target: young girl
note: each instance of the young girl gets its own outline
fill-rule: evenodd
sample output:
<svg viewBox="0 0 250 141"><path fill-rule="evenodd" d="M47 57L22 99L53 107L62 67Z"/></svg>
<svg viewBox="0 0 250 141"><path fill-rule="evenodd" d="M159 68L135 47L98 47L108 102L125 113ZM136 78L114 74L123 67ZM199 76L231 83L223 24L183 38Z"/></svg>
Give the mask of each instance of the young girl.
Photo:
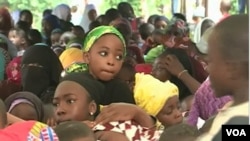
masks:
<svg viewBox="0 0 250 141"><path fill-rule="evenodd" d="M170 127L171 126L182 122L183 118L181 113L179 99L178 92L178 88L173 84L170 81L162 82L150 75L141 74L137 73L135 77L134 97L135 97L136 104L143 109L149 114L157 118L158 121L166 128Z"/></svg>
<svg viewBox="0 0 250 141"><path fill-rule="evenodd" d="M85 39L84 46L83 48L85 60L88 65L88 72L93 78L98 80L105 85L105 95L102 99L101 104L106 105L116 102L135 103L133 96L127 85L119 80L115 79L116 74L120 71L123 61L123 60L126 55L126 45L123 37L120 32L111 26L99 26L88 33Z"/></svg>
<svg viewBox="0 0 250 141"><path fill-rule="evenodd" d="M113 138L109 133L111 132L115 134L114 136L118 137L117 141L118 140L125 137L125 135L130 137L135 135L135 138L141 137L147 137L146 134L149 129L141 127L140 125L147 127L153 126L151 118L141 109L134 105L126 106L128 109L121 111L128 116L122 116L118 122L104 122L96 125L93 121L95 120L100 111L99 105L101 101L101 98L104 93L105 88L102 84L85 73L71 73L73 74L66 75L61 81L56 90L55 95L53 100L53 104L55 108L56 119L57 123L62 123L62 122L75 120L76 121L83 121L89 125L95 132L98 139L107 138ZM124 129L125 125L131 125L131 128ZM114 107L125 107L118 104ZM127 121L127 120L135 119L135 122ZM144 136L142 135L143 128L145 132ZM133 111L128 112L132 107ZM107 107L113 107L111 104ZM124 130L124 133L119 132ZM136 122L141 123L138 125ZM100 116L99 119L103 119ZM115 126L117 128L111 128ZM118 121L117 119L113 121Z"/></svg>
<svg viewBox="0 0 250 141"><path fill-rule="evenodd" d="M9 38L12 43L17 47L18 51L17 56L22 56L26 49L28 48L29 44L28 40L27 35L24 30L17 28L13 28L15 29L11 29L9 33Z"/></svg>
<svg viewBox="0 0 250 141"><path fill-rule="evenodd" d="M44 117L44 111L43 107L42 102L35 94L28 92L18 92L9 96L5 101L7 111L11 114L20 118L24 120L34 120L42 122Z"/></svg>

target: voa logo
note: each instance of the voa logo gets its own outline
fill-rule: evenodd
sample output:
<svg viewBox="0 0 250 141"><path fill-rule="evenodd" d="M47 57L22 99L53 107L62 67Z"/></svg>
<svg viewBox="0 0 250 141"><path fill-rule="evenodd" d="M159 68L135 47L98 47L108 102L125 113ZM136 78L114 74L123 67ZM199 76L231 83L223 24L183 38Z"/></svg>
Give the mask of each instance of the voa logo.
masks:
<svg viewBox="0 0 250 141"><path fill-rule="evenodd" d="M246 133L244 129L226 129L227 135L230 136L246 136Z"/></svg>

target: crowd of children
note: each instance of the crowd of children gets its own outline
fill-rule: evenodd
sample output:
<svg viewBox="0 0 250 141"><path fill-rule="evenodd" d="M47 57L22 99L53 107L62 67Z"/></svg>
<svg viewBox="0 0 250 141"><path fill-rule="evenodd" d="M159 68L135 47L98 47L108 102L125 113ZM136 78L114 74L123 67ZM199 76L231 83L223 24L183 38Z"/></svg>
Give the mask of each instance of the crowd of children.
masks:
<svg viewBox="0 0 250 141"><path fill-rule="evenodd" d="M194 32L191 31L184 15L176 12L170 19L160 15L153 15L149 17L148 22L144 22L135 16L132 6L128 3L122 2L115 8L108 9L104 15L97 15L94 5L87 5L85 10L86 22L81 21L80 25L74 25L70 22L71 18L71 8L65 4L61 4L51 10L44 10L42 21L42 33L32 27L33 16L31 11L27 10L20 11L17 16L11 15L6 8L0 8L0 128L0 139L8 141L17 140L23 141L27 140L58 141L158 141L219 141L221 125L237 121L241 118L245 119L248 115L249 91L249 43L249 16L245 14L237 15L227 15L230 8L228 1L221 1L221 9L224 16L217 24L207 16L197 22ZM247 120L241 120L244 124L248 124Z"/></svg>

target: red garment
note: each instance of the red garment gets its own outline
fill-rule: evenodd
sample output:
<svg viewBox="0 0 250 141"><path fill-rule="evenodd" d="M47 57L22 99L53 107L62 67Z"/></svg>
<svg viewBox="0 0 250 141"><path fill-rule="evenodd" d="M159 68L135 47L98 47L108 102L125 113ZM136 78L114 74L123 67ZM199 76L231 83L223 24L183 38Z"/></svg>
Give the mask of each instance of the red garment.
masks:
<svg viewBox="0 0 250 141"><path fill-rule="evenodd" d="M226 13L226 15L225 13L219 21L220 22L224 20L225 19L231 15L228 13Z"/></svg>
<svg viewBox="0 0 250 141"><path fill-rule="evenodd" d="M137 64L135 67L136 72L138 73L151 74L152 70L152 65L150 64Z"/></svg>
<svg viewBox="0 0 250 141"><path fill-rule="evenodd" d="M8 80L17 85L20 85L21 83L21 62L22 58L20 55L19 57L15 57L7 66L6 68L6 72Z"/></svg>

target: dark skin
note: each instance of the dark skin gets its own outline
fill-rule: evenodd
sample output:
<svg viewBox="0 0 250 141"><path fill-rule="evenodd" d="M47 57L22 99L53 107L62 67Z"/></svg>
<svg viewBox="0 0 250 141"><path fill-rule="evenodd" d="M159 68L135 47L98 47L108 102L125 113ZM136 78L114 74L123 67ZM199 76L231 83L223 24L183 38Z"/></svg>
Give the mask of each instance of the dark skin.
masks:
<svg viewBox="0 0 250 141"><path fill-rule="evenodd" d="M248 72L248 68L249 58L248 60L249 52L248 54L249 49L248 44L249 37L248 28L249 30L248 23L249 23L247 15L234 15L224 20L215 26L215 30L210 37L208 41L208 71L210 75L211 86L214 90L217 97L228 95L230 93L234 100L233 106L243 103L248 101L249 97L249 85ZM231 26L236 27L229 31L228 29L231 29Z"/></svg>

